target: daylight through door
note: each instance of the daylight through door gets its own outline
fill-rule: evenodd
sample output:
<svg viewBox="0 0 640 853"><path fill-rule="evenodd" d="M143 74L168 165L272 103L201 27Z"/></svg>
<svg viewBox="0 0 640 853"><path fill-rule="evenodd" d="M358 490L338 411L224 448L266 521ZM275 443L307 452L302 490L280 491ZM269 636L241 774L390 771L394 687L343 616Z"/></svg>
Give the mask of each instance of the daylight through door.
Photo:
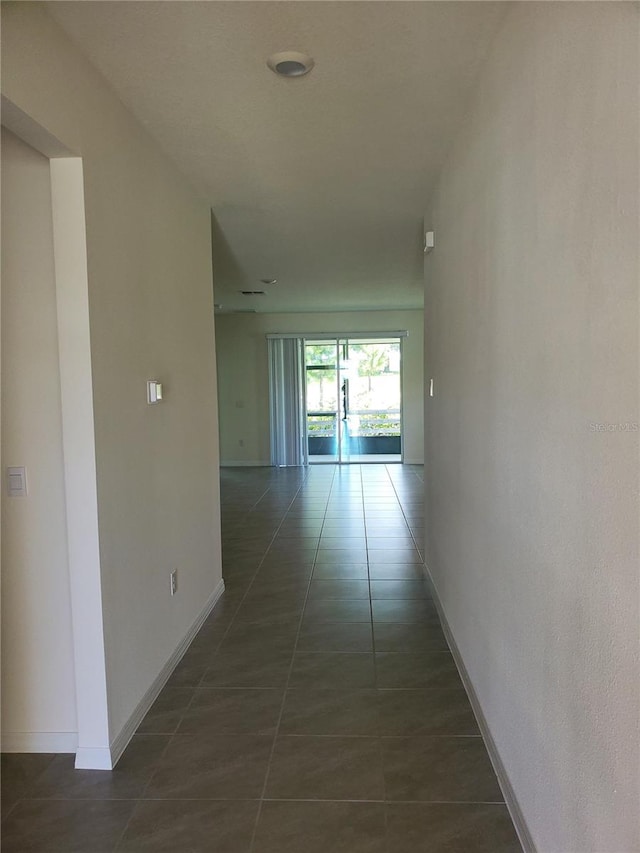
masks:
<svg viewBox="0 0 640 853"><path fill-rule="evenodd" d="M400 462L402 458L401 385L401 338L354 338L305 340L306 420L309 463L325 463Z"/></svg>

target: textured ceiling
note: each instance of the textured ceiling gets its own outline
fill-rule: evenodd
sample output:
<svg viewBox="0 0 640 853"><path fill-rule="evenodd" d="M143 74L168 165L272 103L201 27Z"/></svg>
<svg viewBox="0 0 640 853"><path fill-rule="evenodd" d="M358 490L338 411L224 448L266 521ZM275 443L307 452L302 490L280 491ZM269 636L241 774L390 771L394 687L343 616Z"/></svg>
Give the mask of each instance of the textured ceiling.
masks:
<svg viewBox="0 0 640 853"><path fill-rule="evenodd" d="M501 2L270 2L55 2L48 5L52 15L97 66L123 100L211 205L214 217L214 275L216 300L226 310L282 311L411 308L422 307L422 220L430 190L467 108L478 70L508 5ZM304 50L317 62L309 76L291 79L279 78L265 66L268 56L279 50ZM265 288L266 296L244 297L238 291ZM263 287L260 278L278 278L276 285Z"/></svg>

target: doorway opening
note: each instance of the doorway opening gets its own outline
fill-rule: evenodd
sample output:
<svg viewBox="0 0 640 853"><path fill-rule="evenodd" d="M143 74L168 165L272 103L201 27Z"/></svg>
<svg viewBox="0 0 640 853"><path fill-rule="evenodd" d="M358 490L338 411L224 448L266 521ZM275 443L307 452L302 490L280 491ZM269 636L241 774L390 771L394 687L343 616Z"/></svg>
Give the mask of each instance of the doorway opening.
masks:
<svg viewBox="0 0 640 853"><path fill-rule="evenodd" d="M305 340L304 351L307 450L309 464L334 463L402 462L401 341L400 337L377 338L345 338Z"/></svg>

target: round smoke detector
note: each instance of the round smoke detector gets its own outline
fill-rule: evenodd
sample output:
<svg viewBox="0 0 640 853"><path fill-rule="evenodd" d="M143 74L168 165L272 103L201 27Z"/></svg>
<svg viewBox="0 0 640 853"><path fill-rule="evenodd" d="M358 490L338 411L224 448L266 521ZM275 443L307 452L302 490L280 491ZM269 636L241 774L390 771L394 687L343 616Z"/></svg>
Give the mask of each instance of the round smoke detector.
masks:
<svg viewBox="0 0 640 853"><path fill-rule="evenodd" d="M293 51L285 51L274 54L268 59L267 64L276 74L286 77L298 77L306 74L314 67L314 60L308 55Z"/></svg>

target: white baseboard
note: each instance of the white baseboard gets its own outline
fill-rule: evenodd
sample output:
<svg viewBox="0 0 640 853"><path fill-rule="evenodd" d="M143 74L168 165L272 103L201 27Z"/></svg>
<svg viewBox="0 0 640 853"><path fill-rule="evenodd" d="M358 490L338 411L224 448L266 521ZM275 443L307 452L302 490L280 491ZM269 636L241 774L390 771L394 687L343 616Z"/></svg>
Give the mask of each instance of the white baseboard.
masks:
<svg viewBox="0 0 640 853"><path fill-rule="evenodd" d="M3 732L1 739L1 752L6 753L75 753L78 745L78 736L76 732Z"/></svg>
<svg viewBox="0 0 640 853"><path fill-rule="evenodd" d="M220 467L272 467L269 461L232 461L224 461L220 462Z"/></svg>
<svg viewBox="0 0 640 853"><path fill-rule="evenodd" d="M75 765L75 769L104 770L112 770L113 766L111 750L108 748L79 747L76 752Z"/></svg>
<svg viewBox="0 0 640 853"><path fill-rule="evenodd" d="M434 582L428 567L425 564L424 571L425 575L432 592L433 598L442 624L443 630L467 693L501 789L509 812L523 849L524 853L536 853L536 849L530 832L490 730L471 680L456 642L451 630Z"/></svg>
<svg viewBox="0 0 640 853"><path fill-rule="evenodd" d="M224 592L224 581L222 578L202 610L184 637L141 700L125 725L111 743L110 748L110 768L94 767L94 769L110 769L115 766L143 719L190 645L205 620ZM76 760L76 767L79 766Z"/></svg>
<svg viewBox="0 0 640 853"><path fill-rule="evenodd" d="M220 467L273 467L270 461L237 461L229 460L220 462ZM409 465L423 465L424 463L423 459L415 460L406 458L402 460L402 464ZM383 464L396 464L394 463L380 463ZM336 464L335 462L326 464Z"/></svg>

